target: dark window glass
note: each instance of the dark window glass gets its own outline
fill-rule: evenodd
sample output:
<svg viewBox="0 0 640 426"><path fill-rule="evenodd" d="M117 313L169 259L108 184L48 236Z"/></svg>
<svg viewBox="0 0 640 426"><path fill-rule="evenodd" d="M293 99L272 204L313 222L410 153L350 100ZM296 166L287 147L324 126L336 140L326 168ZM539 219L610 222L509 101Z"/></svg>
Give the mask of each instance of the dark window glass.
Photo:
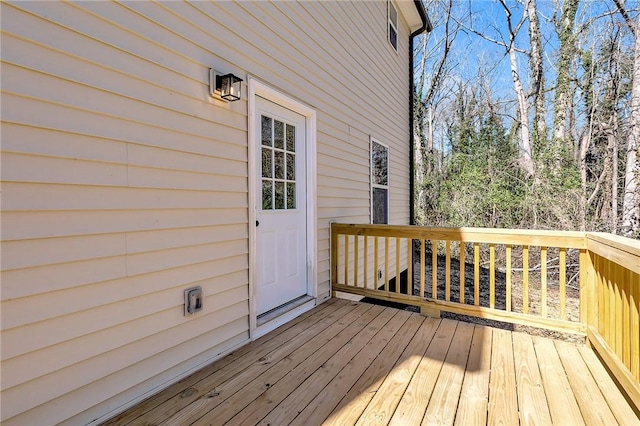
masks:
<svg viewBox="0 0 640 426"><path fill-rule="evenodd" d="M266 146L272 146L272 118L265 116L261 116L262 127L261 136L262 144Z"/></svg>
<svg viewBox="0 0 640 426"><path fill-rule="evenodd" d="M386 147L375 142L372 142L372 171L373 183L379 185L388 185L388 150Z"/></svg>
<svg viewBox="0 0 640 426"><path fill-rule="evenodd" d="M388 224L388 189L384 188L379 188L373 187L373 224Z"/></svg>

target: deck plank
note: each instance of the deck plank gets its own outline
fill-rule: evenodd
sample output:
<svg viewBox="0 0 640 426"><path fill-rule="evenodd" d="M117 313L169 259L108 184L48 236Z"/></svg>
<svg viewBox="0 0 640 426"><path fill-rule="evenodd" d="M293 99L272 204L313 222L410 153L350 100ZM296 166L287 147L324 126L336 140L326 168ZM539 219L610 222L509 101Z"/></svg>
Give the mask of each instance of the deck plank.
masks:
<svg viewBox="0 0 640 426"><path fill-rule="evenodd" d="M435 384L454 336L456 329L456 322L449 320L443 320L416 369L408 384L404 393L391 418L390 424L396 425L419 424L423 417L425 412Z"/></svg>
<svg viewBox="0 0 640 426"><path fill-rule="evenodd" d="M319 324L319 331L300 346L296 344L297 338L291 341L292 346L287 342L280 348L274 356L267 359L260 359L230 379L217 384L211 382L212 389L183 409L159 424L190 424L206 414L224 413L220 418L228 416L225 421L231 418L240 409L250 403L254 399L249 399L241 406L236 398L230 402L230 398L235 395L247 385L252 383L263 387L263 392L297 365L330 341L353 321L370 308L354 303L340 309L330 316L323 324Z"/></svg>
<svg viewBox="0 0 640 426"><path fill-rule="evenodd" d="M595 380L619 424L624 425L640 425L640 420L624 397L619 391L617 387L596 355L591 349L583 346L578 348L591 374Z"/></svg>
<svg viewBox="0 0 640 426"><path fill-rule="evenodd" d="M380 354L345 395L322 424L329 426L338 426L355 424L371 400L395 365L397 361L413 339L420 328L428 321L432 323L438 321L433 319L426 319L417 314L413 314ZM322 407L316 407L316 416L309 416L310 423L299 423L297 418L294 424L298 425L317 424L314 419L320 420L326 412ZM438 326L433 324L429 327Z"/></svg>
<svg viewBox="0 0 640 426"><path fill-rule="evenodd" d="M455 426L478 425L487 423L487 418L489 394L489 383L491 354L492 328L481 326L476 326L474 330L473 338L470 349L455 420Z"/></svg>
<svg viewBox="0 0 640 426"><path fill-rule="evenodd" d="M387 308L364 328L357 335L341 348L327 361L319 368L309 376L305 378L304 382L286 397L280 404L258 423L262 425L279 425L288 424L308 405L317 397L322 399L326 393L322 390L333 379L358 355L367 356L361 352L372 343L377 344L371 350L379 353L380 349L390 338L384 328L393 328L389 323L395 317L398 310L391 308ZM274 402L278 400L273 396L267 395L276 389L274 387L265 393L265 397ZM291 385L289 380L286 385Z"/></svg>
<svg viewBox="0 0 640 426"><path fill-rule="evenodd" d="M220 376L234 374L237 369L252 363L303 332L309 326L304 322L310 319L315 322L350 304L346 301L334 298L301 315L270 333L253 341L183 379L173 384L139 404L106 422L104 426L119 425L126 425L132 422L136 424L153 424L162 420L188 405L202 394L197 389L207 385L201 381L216 373Z"/></svg>
<svg viewBox="0 0 640 426"><path fill-rule="evenodd" d="M376 305L339 333L336 337L316 351L310 356L290 371L281 379L270 386L242 410L238 412L227 422L228 426L255 424L268 414L282 401L293 392L297 393L300 385L312 374L324 368L342 360L334 357L339 353L344 356L355 355L371 338L377 329L386 323L390 318L385 314L381 320L379 319L385 308ZM255 393L257 387L252 384L241 391L244 394ZM220 416L206 417L202 419L206 422L210 420L219 420ZM205 424L200 421L194 424Z"/></svg>
<svg viewBox="0 0 640 426"><path fill-rule="evenodd" d="M566 372L575 396L584 418L587 424L615 425L617 422L593 377L592 377L579 352L575 346L566 342L556 341L555 345Z"/></svg>
<svg viewBox="0 0 640 426"><path fill-rule="evenodd" d="M470 324L459 322L453 339L434 389L422 422L423 425L452 425L454 422L456 411L458 405L466 367L474 330L474 326Z"/></svg>
<svg viewBox="0 0 640 426"><path fill-rule="evenodd" d="M305 350L293 353L281 361L282 366L277 366L266 373L244 385L239 391L217 407L200 418L188 423L193 425L236 424L253 424L269 412L274 407L268 402L272 399L280 400L285 397L299 385L303 379L323 365L336 351L353 338L374 318L385 309L379 306L374 306L369 309L361 311L341 324L336 323L330 327L333 335L321 340L319 345L312 342ZM277 391L268 392L275 386Z"/></svg>
<svg viewBox="0 0 640 426"><path fill-rule="evenodd" d="M541 377L533 343L531 336L523 333L513 333L512 337L514 354L516 369L516 378L518 394L518 400L520 420L520 425L552 425L551 417Z"/></svg>
<svg viewBox="0 0 640 426"><path fill-rule="evenodd" d="M301 425L320 424L327 418L343 397L381 353L393 340L394 336L406 325L407 321L412 315L405 311L397 311L396 314L356 356L352 358L324 388L318 389L321 396L317 399L309 401L292 421L291 425Z"/></svg>
<svg viewBox="0 0 640 426"><path fill-rule="evenodd" d="M491 371L489 384L490 388L489 393L490 397L488 407L488 424L498 425L499 424L509 425L518 424L519 420L518 416L517 395L515 377L515 370L513 354L513 347L510 332L502 329L496 329L493 333L492 346Z"/></svg>
<svg viewBox="0 0 640 426"><path fill-rule="evenodd" d="M579 407L572 390L557 352L552 340L546 339L539 337L534 337L533 339L544 388L547 396L552 422L559 425L585 425L584 421Z"/></svg>
<svg viewBox="0 0 640 426"><path fill-rule="evenodd" d="M418 314L356 302L333 300L234 352L111 420L107 424L160 425L206 424L319 425L387 424L404 425L431 424L568 424L640 424L638 418L593 351L583 346L445 319L424 318Z"/></svg>
<svg viewBox="0 0 640 426"><path fill-rule="evenodd" d="M356 423L356 425L375 425L388 423L405 391L411 378L435 334L440 328L441 321L429 317L423 324L396 363L390 374L386 378ZM452 325L446 325L441 333L446 337L438 337L445 340Z"/></svg>

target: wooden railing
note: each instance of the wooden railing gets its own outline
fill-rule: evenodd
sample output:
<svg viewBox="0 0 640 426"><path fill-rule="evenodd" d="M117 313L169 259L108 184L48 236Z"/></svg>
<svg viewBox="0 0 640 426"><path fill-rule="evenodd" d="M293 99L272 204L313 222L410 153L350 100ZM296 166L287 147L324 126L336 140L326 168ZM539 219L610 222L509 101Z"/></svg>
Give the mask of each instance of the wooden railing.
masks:
<svg viewBox="0 0 640 426"><path fill-rule="evenodd" d="M411 226L331 224L331 278L333 291L348 292L372 298L418 306L425 315L439 316L442 311L586 336L588 342L596 351L640 412L640 334L638 313L640 308L640 241L599 233L470 228L430 228Z"/></svg>
<svg viewBox="0 0 640 426"><path fill-rule="evenodd" d="M587 284L588 292L588 308L587 329L588 341L596 351L638 409L640 405L640 244L636 241L608 234L598 233L587 233L586 238L589 257Z"/></svg>

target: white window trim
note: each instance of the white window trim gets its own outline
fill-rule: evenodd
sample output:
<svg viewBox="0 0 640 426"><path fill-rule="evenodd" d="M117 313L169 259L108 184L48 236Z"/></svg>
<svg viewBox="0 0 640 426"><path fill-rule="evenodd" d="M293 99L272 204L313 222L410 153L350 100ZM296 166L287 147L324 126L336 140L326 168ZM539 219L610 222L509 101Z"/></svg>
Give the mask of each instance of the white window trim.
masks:
<svg viewBox="0 0 640 426"><path fill-rule="evenodd" d="M398 28L399 14L398 8L394 5L392 0L387 0L387 16L388 20L387 25L387 40L396 53L399 51L397 46L399 42L399 32ZM393 45L391 41L391 35L389 27L391 24L396 33L396 46ZM391 8L395 9L396 22L391 21Z"/></svg>
<svg viewBox="0 0 640 426"><path fill-rule="evenodd" d="M370 223L374 224L374 203L373 192L374 188L378 188L387 189L386 209L387 213L387 219L386 223L390 224L390 209L389 211L390 203L390 149L389 145L381 142L373 137L370 137L370 148L369 152L370 172ZM373 149L373 144L375 143L386 148L387 152L387 185L374 184L373 172L374 168L372 159Z"/></svg>

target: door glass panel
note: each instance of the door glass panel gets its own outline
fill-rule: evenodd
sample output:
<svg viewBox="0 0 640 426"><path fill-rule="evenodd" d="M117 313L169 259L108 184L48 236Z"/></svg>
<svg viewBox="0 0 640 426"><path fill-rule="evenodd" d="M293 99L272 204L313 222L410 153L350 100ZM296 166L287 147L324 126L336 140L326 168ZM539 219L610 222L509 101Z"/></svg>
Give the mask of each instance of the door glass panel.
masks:
<svg viewBox="0 0 640 426"><path fill-rule="evenodd" d="M284 123L280 121L276 120L274 120L274 145L275 147L280 149L284 149Z"/></svg>
<svg viewBox="0 0 640 426"><path fill-rule="evenodd" d="M286 130L286 138L287 144L286 148L288 151L295 152L295 126L289 125L287 123Z"/></svg>
<svg viewBox="0 0 640 426"><path fill-rule="evenodd" d="M295 182L288 182L287 185L287 206L286 204L287 209L295 209L296 207Z"/></svg>
<svg viewBox="0 0 640 426"><path fill-rule="evenodd" d="M262 210L269 210L273 209L273 199L272 180L262 180Z"/></svg>
<svg viewBox="0 0 640 426"><path fill-rule="evenodd" d="M262 178L269 178L273 177L272 164L272 155L273 151L269 148L262 148Z"/></svg>
<svg viewBox="0 0 640 426"><path fill-rule="evenodd" d="M284 173L285 173L284 164L284 157L285 153L281 151L276 151L274 152L275 158L275 176L273 176L277 179L283 179L285 178Z"/></svg>
<svg viewBox="0 0 640 426"><path fill-rule="evenodd" d="M296 209L296 157L295 153L296 143L295 135L296 127L263 115L261 118L262 122L261 174L262 178L262 210L274 210Z"/></svg>
<svg viewBox="0 0 640 426"><path fill-rule="evenodd" d="M295 181L295 154L287 153L286 156L286 176L287 180L294 181Z"/></svg>
<svg viewBox="0 0 640 426"><path fill-rule="evenodd" d="M275 187L275 209L279 210L284 209L285 209L285 191L284 182L276 181L275 183L274 181Z"/></svg>
<svg viewBox="0 0 640 426"><path fill-rule="evenodd" d="M261 139L262 145L272 146L272 119L269 117L263 115L261 118L262 124Z"/></svg>

